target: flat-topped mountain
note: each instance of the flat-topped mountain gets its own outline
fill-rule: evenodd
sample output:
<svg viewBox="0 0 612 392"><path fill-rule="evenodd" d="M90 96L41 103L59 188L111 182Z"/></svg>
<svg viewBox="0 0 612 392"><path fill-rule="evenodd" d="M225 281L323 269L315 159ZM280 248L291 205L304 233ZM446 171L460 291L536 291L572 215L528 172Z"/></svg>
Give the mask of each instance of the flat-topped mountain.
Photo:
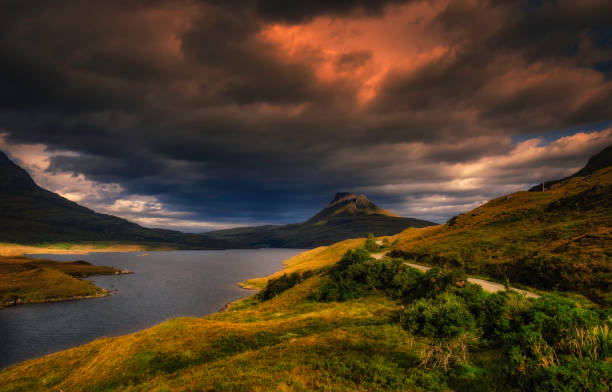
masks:
<svg viewBox="0 0 612 392"><path fill-rule="evenodd" d="M341 192L336 194L330 204L306 222L281 226L272 225L237 228L210 232L206 234L216 238L242 242L250 246L263 247L276 247L307 248L330 244L349 238L365 237L370 233L377 235L392 235L410 227L423 227L435 225L434 223L413 218L400 217L375 205L364 195L357 195L346 192Z"/></svg>
<svg viewBox="0 0 612 392"><path fill-rule="evenodd" d="M178 247L214 249L238 246L223 240L213 239L205 235L181 233L177 231L145 228L127 220L110 215L98 213L38 186L26 171L11 161L4 153L0 151L0 242L31 243L69 241L103 241L165 244Z"/></svg>

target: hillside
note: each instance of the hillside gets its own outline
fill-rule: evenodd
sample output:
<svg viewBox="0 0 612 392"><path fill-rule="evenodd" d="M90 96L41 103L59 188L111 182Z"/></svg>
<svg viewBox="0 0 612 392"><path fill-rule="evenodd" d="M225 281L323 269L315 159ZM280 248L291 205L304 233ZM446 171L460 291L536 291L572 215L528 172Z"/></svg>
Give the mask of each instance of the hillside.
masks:
<svg viewBox="0 0 612 392"><path fill-rule="evenodd" d="M241 247L223 240L213 239L204 235L182 233L177 231L145 228L129 221L114 216L97 213L36 185L27 172L9 160L5 154L0 151L0 228L0 242L27 243L97 241L167 244L176 247L205 248L218 248Z"/></svg>
<svg viewBox="0 0 612 392"><path fill-rule="evenodd" d="M310 248L318 246L327 245L349 238L365 237L368 233L373 233L378 236L395 234L409 227L424 227L434 225L434 223L417 219L400 217L378 207L363 195L356 195L343 192L337 194L329 205L306 222L281 226L261 226L230 229L205 233L214 238L243 242L252 246L262 247Z"/></svg>
<svg viewBox="0 0 612 392"><path fill-rule="evenodd" d="M589 159L586 165L577 172L568 177L562 179L544 182L529 189L530 192L537 192L542 191L543 187L547 189L554 185L568 180L575 177L583 177L596 171L612 166L612 145L611 145Z"/></svg>
<svg viewBox="0 0 612 392"><path fill-rule="evenodd" d="M506 279L539 288L579 292L603 303L612 304L612 185L611 147L609 147L589 161L586 167L574 175L549 185L544 192L518 192L495 199L467 213L452 218L447 224L421 230L407 230L389 239L395 242L393 255L421 263L462 269L468 272L494 277L502 281Z"/></svg>

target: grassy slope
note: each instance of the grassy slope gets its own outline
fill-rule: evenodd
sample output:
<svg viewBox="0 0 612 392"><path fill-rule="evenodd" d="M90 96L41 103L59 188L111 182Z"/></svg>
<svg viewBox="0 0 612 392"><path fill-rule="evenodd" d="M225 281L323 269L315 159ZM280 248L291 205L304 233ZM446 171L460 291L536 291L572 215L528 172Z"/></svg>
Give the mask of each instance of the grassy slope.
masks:
<svg viewBox="0 0 612 392"><path fill-rule="evenodd" d="M557 289L565 291L578 291L604 303L612 304L612 297L609 289L612 284L612 166L583 177L576 177L554 186L545 192L519 192L495 199L474 210L459 216L452 223L418 230L411 228L389 239L395 242L395 255L400 256L423 263L464 269L471 273L486 275L521 283L545 289Z"/></svg>
<svg viewBox="0 0 612 392"><path fill-rule="evenodd" d="M114 338L103 338L86 345L23 363L0 372L0 391L303 391L310 390L343 391L403 390L410 391L440 390L475 391L512 391L501 374L507 360L501 352L479 348L478 342L470 343L469 363L452 365L448 368L434 361L447 356L432 339L404 331L397 319L405 304L380 294L343 302L316 302L309 298L327 276L318 274L263 303L255 295L235 303L227 311L202 318L177 318L138 333ZM309 270L325 271L339 261L346 250L362 245L364 240L348 240L329 247L322 247L305 252L287 261L285 273ZM277 272L269 278L250 280L249 285L261 287ZM522 308L533 301L524 299L514 304L515 308Z"/></svg>
<svg viewBox="0 0 612 392"><path fill-rule="evenodd" d="M357 366L364 361L378 366L382 372L394 372L398 361L414 361L414 351L417 343L397 326L389 325L389 321L399 304L384 297L374 297L342 303L319 304L305 299L321 278L316 276L272 299L261 304L253 297L235 303L229 311L212 315L202 319L190 318L175 319L138 333L121 337L100 339L86 345L21 364L0 372L0 391L68 390L73 391L118 390L126 391L207 390L289 390L322 389L339 391L352 390L371 390L376 381L373 376L345 366ZM361 241L350 240L329 248L320 248L297 256L288 262L288 268L298 269L329 266L337 262L346 250L360 244Z"/></svg>
<svg viewBox="0 0 612 392"><path fill-rule="evenodd" d="M36 260L23 257L0 257L0 307L6 304L11 303L18 299L20 303L44 302L46 301L105 295L105 291L92 283L77 278L94 275L119 273L119 270L109 267L89 265L78 262L59 262L48 260Z"/></svg>

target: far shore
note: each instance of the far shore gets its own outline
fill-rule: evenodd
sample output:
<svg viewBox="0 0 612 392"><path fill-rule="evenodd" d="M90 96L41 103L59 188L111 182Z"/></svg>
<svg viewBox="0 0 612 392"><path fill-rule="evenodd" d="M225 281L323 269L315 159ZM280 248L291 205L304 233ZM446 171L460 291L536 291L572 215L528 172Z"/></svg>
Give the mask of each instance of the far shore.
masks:
<svg viewBox="0 0 612 392"><path fill-rule="evenodd" d="M52 298L37 300L22 302L17 301L13 302L9 302L2 305L0 305L0 309L10 307L22 305L35 304L45 303L60 302L77 300L88 299L100 298L108 296L112 294L113 290L102 289L103 291L97 294L84 296L76 296L68 297Z"/></svg>
<svg viewBox="0 0 612 392"><path fill-rule="evenodd" d="M127 244L105 244L94 243L72 244L66 243L36 246L11 243L0 243L0 256L22 256L28 254L82 254L106 252L134 252L158 250L176 250L168 247L154 247L145 245Z"/></svg>

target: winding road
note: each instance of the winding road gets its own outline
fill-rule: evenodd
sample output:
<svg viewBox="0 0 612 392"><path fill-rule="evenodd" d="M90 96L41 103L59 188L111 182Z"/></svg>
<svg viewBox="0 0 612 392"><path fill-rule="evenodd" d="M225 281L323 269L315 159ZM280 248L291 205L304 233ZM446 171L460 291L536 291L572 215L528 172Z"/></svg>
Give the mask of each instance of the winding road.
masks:
<svg viewBox="0 0 612 392"><path fill-rule="evenodd" d="M482 287L485 292L494 293L507 290L503 284L502 284L482 279L469 277L471 278L466 279L472 284L476 284ZM524 295L528 298L539 298L540 295L527 291L512 287L509 289ZM406 262L405 264L420 271L425 272L432 268L427 266L411 263ZM374 258L378 260L382 259L385 255L385 253L377 253L370 255Z"/></svg>

